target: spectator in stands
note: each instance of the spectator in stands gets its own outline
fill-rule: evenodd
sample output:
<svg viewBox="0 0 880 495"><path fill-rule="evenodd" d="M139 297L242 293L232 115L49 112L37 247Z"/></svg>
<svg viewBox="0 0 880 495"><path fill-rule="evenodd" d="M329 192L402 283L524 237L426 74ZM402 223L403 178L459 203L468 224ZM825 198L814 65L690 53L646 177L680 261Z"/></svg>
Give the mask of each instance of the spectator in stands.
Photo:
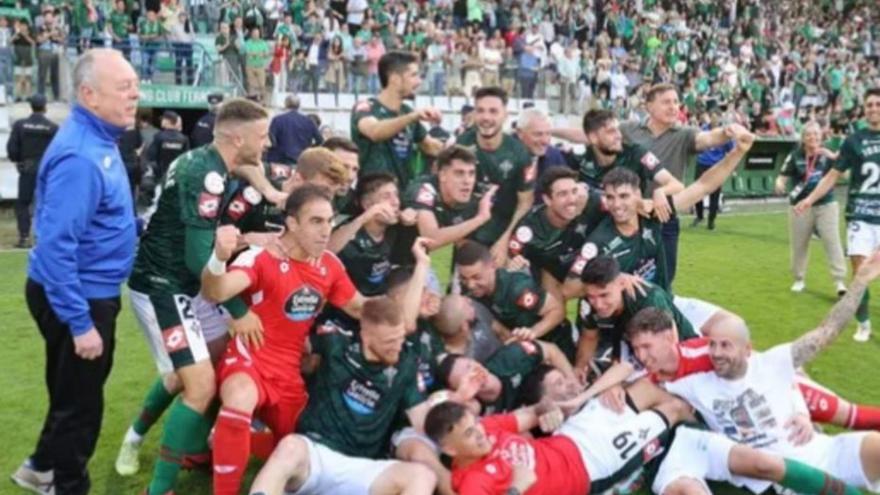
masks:
<svg viewBox="0 0 880 495"><path fill-rule="evenodd" d="M294 95L289 95L285 101L285 107L287 111L274 117L271 122L269 132L272 144L267 155L268 161L290 165L294 165L304 149L322 144L323 140L319 130L319 125L307 116L299 112L300 104L300 98Z"/></svg>
<svg viewBox="0 0 880 495"><path fill-rule="evenodd" d="M324 62L326 59L326 46L322 33L316 33L311 39L310 43L306 49L307 73L307 87L302 90L316 93L320 91L322 82L322 73L324 66Z"/></svg>
<svg viewBox="0 0 880 495"><path fill-rule="evenodd" d="M195 41L195 35L193 27L186 12L181 10L178 15L178 22L173 24L168 36L173 48L175 63L175 83L179 85L183 84L192 86L195 74L195 69L193 65L193 44Z"/></svg>
<svg viewBox="0 0 880 495"><path fill-rule="evenodd" d="M141 58L142 58L141 75L142 80L147 83L151 83L155 68L155 57L165 33L164 27L160 21L156 10L147 10L146 16L140 19L138 26L138 37L142 51Z"/></svg>
<svg viewBox="0 0 880 495"><path fill-rule="evenodd" d="M271 101L273 106L282 93L286 93L288 86L288 67L293 55L289 37L283 36L279 36L276 40L272 60L270 66L270 71L272 75L272 97Z"/></svg>
<svg viewBox="0 0 880 495"><path fill-rule="evenodd" d="M350 67L347 72L348 78L347 88L354 93L356 98L360 95L360 93L366 91L366 83L369 72L369 66L366 49L361 38L355 36L352 40L352 48L348 55L347 61Z"/></svg>
<svg viewBox="0 0 880 495"><path fill-rule="evenodd" d="M131 16L126 10L126 4L125 0L116 0L114 9L110 14L109 21L106 25L106 30L112 40L112 44L113 48L121 51L126 59L129 58L131 50L129 36L132 30L132 23Z"/></svg>
<svg viewBox="0 0 880 495"><path fill-rule="evenodd" d="M378 35L374 33L371 37L365 48L366 59L368 68L367 85L369 94L374 95L378 93L380 89L379 66L379 62L385 53L385 47L382 41Z"/></svg>
<svg viewBox="0 0 880 495"><path fill-rule="evenodd" d="M244 48L246 60L247 89L249 95L258 99L258 101L265 101L266 94L265 90L266 84L266 70L270 60L271 55L268 43L262 39L260 28L254 27L250 32L250 36L246 42Z"/></svg>
<svg viewBox="0 0 880 495"><path fill-rule="evenodd" d="M14 123L6 145L7 157L14 163L19 174L18 183L18 193L15 205L15 213L19 236L18 248L30 248L31 205L34 199L38 167L45 152L56 133L58 125L46 118L46 99L41 95L35 95L29 99L32 113L28 118L19 120Z"/></svg>
<svg viewBox="0 0 880 495"><path fill-rule="evenodd" d="M14 57L12 40L13 36L12 28L9 25L9 19L4 16L0 16L0 83L5 89L5 97L7 101L11 100L13 92Z"/></svg>
<svg viewBox="0 0 880 495"><path fill-rule="evenodd" d="M53 98L56 102L61 99L60 89L59 54L66 41L66 36L63 30L57 23L57 11L51 7L43 9L43 24L40 28L37 35L38 74L37 93L46 96L46 83L48 77L52 90Z"/></svg>
<svg viewBox="0 0 880 495"><path fill-rule="evenodd" d="M344 52L342 42L339 37L333 37L327 50L327 66L325 74L325 88L333 93L337 93L345 89L345 84L346 78L345 69Z"/></svg>
<svg viewBox="0 0 880 495"><path fill-rule="evenodd" d="M237 36L230 29L230 25L224 22L220 24L219 32L215 40L215 47L221 58L220 64L218 66L218 81L219 85L223 86L244 81L241 74L243 46L244 41Z"/></svg>

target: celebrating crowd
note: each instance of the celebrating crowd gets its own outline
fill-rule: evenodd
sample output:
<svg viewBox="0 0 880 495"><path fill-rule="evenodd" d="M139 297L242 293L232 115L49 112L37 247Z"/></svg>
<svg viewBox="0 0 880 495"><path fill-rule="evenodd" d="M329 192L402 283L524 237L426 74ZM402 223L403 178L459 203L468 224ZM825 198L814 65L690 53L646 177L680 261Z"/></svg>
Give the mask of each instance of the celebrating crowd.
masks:
<svg viewBox="0 0 880 495"><path fill-rule="evenodd" d="M507 92L498 85L475 89L473 117L452 140L435 139L422 125L439 122L439 111L406 103L421 84L421 60L413 52L389 51L378 60L379 93L354 105L350 139L316 137L278 161L262 159L297 120L286 113L273 119L260 103L235 97L217 105L196 130L201 137L162 171L145 230L138 240L130 183L117 142L135 122L139 77L120 50L90 49L79 58L73 70L77 103L41 158L37 180L36 245L29 255L27 304L46 343L49 411L36 448L13 475L14 482L37 493L86 494L90 487L87 465L101 429L104 383L111 369L121 283L127 283L133 311L159 371L122 441L115 468L122 477L138 472L144 459L153 470L146 494L171 494L182 469L211 466L214 494L239 494L251 453L269 452L248 493L444 494L587 493L644 485L659 494L710 493L706 480L725 481L760 493L773 483L799 493L847 493L878 489L880 473L880 408L848 402L810 379L799 370L834 340L858 311L865 331L868 284L880 275L877 163L880 158L880 89L868 89L864 95L867 127L848 136L830 169L801 176L798 158L787 173L805 193L793 209L800 214L818 206L842 172L850 170L848 253L853 261L854 276L824 321L791 343L753 353L747 322L718 305L673 293L678 254L678 214L718 188L751 149L756 136L738 123L706 129L679 126L679 92L673 84L657 83L644 93L648 121L621 123L609 109L588 110L579 129L556 129L556 133L587 144L585 152L554 163L548 117L535 109L523 113L515 134L507 134ZM717 162L686 188L681 181L689 155L727 145ZM432 266L432 251L453 247L450 288L441 287ZM159 452L142 452L144 435L164 416ZM814 432L812 422L834 424L854 431L831 436ZM578 302L574 322L565 314L568 301ZM695 420L695 409L706 429L678 426ZM646 478L632 476L648 464L656 466Z"/></svg>

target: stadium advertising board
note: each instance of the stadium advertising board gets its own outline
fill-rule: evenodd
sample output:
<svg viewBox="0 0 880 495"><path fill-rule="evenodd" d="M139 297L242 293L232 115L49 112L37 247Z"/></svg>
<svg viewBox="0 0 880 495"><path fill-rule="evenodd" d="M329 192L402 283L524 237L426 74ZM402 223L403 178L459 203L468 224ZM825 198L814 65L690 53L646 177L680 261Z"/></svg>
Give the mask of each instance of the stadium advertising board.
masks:
<svg viewBox="0 0 880 495"><path fill-rule="evenodd" d="M140 89L140 97L139 106L144 107L181 108L204 109L208 108L207 98L209 94L220 92L226 94L225 88L214 86L194 87L188 86L153 84L141 84Z"/></svg>

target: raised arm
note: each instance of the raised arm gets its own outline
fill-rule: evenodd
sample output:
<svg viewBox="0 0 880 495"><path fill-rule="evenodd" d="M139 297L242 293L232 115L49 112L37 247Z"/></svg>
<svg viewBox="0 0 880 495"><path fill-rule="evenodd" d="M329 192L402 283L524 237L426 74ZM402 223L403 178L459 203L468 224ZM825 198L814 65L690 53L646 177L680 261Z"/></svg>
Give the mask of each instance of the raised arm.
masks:
<svg viewBox="0 0 880 495"><path fill-rule="evenodd" d="M551 131L551 135L557 138L566 140L573 143L582 144L588 144L587 137L582 129L573 127L568 127L564 128L553 128Z"/></svg>
<svg viewBox="0 0 880 495"><path fill-rule="evenodd" d="M860 267L848 289L847 293L841 300L837 302L819 326L796 340L792 344L792 358L795 367L800 367L813 359L823 349L833 342L853 317L861 299L869 283L880 275L880 251L875 251Z"/></svg>
<svg viewBox="0 0 880 495"><path fill-rule="evenodd" d="M360 119L357 123L357 130L371 141L376 142L383 142L391 139L398 134L408 126L421 120L429 120L434 118L440 113L430 108L417 110L401 116L389 119L384 119L380 120L374 117L365 117Z"/></svg>
<svg viewBox="0 0 880 495"><path fill-rule="evenodd" d="M491 216L492 199L498 186L493 186L481 199L478 212L476 216L456 225L440 227L433 212L425 210L419 210L417 218L417 222L419 234L430 239L432 247L436 249L463 239L471 233L489 221Z"/></svg>
<svg viewBox="0 0 880 495"><path fill-rule="evenodd" d="M414 256L416 263L412 276L408 284L406 292L403 301L404 322L408 333L416 330L419 313L419 309L421 306L423 294L431 264L431 260L428 254L428 243L426 238L417 238L414 242L411 250Z"/></svg>
<svg viewBox="0 0 880 495"><path fill-rule="evenodd" d="M719 163L712 167L695 182L673 197L674 206L677 211L685 210L699 201L704 197L722 186L727 177L735 171L736 167L752 146L755 136L750 133L744 133L737 136L736 147L727 154Z"/></svg>
<svg viewBox="0 0 880 495"><path fill-rule="evenodd" d="M201 292L206 299L217 302L223 302L241 293L250 285L250 280L246 272L237 270L230 272L226 272L226 263L231 257L238 244L239 232L237 228L231 225L226 225L218 228L216 232L213 252L201 272Z"/></svg>
<svg viewBox="0 0 880 495"><path fill-rule="evenodd" d="M234 168L233 173L246 181L259 192L261 193L266 200L283 209L286 200L288 195L276 189L270 182L266 176L264 171L262 165L249 165L240 165Z"/></svg>

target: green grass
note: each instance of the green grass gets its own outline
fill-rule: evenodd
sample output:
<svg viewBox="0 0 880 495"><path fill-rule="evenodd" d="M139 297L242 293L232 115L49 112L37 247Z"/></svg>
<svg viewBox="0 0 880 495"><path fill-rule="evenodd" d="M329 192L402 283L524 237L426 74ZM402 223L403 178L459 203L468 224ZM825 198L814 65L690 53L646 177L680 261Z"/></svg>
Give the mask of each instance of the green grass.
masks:
<svg viewBox="0 0 880 495"><path fill-rule="evenodd" d="M790 293L787 219L783 213L746 216L720 216L716 232L684 227L680 247L679 273L675 286L678 293L712 301L744 316L750 324L757 348L764 348L793 338L817 325L836 299L820 243L813 242L806 292L799 294ZM0 350L0 388L4 395L0 409L0 437L2 444L0 455L0 474L7 477L32 450L46 409L46 395L42 379L44 357L41 340L26 308L23 291L26 256L24 252L1 252L0 257L0 318L4 343ZM120 478L112 468L118 444L130 420L138 411L142 397L157 372L125 299L125 307L118 321L116 354L114 368L106 387L106 402L103 429L90 469L93 481L93 494L134 494L145 487L156 455L160 426L150 433L143 449L141 474L131 478ZM860 345L850 339L854 327L852 323L846 332L810 366L811 375L849 400L880 405L880 378L875 372L878 353L878 341ZM176 493L197 495L210 493L209 475L202 473L183 473ZM23 494L7 482L0 482L0 494ZM438 253L437 264L448 266L448 253ZM874 322L880 322L880 304L874 302ZM5 225L0 225L0 232L12 231ZM9 236L0 236L8 246ZM449 270L443 266L439 271L443 275Z"/></svg>

